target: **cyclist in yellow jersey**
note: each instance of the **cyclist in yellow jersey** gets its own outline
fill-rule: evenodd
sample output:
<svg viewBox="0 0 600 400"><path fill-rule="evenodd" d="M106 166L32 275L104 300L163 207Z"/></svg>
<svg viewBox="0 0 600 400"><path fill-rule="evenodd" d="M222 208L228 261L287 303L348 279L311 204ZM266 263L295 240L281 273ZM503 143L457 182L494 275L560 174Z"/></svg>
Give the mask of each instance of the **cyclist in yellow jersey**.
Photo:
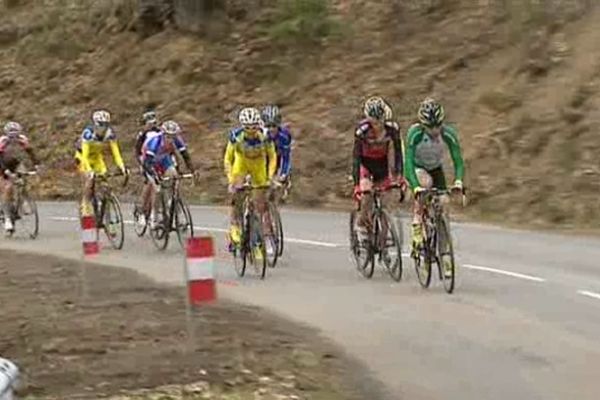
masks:
<svg viewBox="0 0 600 400"><path fill-rule="evenodd" d="M115 133L110 124L110 112L103 110L99 110L92 113L92 123L87 125L84 129L76 144L76 150L75 157L78 163L78 166L83 178L83 193L81 205L81 211L82 215L93 215L93 209L91 205L92 185L94 175L104 175L108 171L104 159L103 152L106 147L110 147L114 162L124 175L129 173L122 158L119 146Z"/></svg>
<svg viewBox="0 0 600 400"><path fill-rule="evenodd" d="M269 185L275 173L277 165L277 159L274 144L269 139L261 127L261 121L260 112L255 108L245 108L240 111L239 117L240 127L231 130L224 157L224 167L228 182L231 195L231 206L230 216L231 220L230 235L230 250L240 242L241 234L240 228L242 196L240 190L244 183L245 179L249 174L254 189L253 193L259 215L263 215L266 208L266 201L265 190ZM269 223L265 220L265 228L268 229Z"/></svg>

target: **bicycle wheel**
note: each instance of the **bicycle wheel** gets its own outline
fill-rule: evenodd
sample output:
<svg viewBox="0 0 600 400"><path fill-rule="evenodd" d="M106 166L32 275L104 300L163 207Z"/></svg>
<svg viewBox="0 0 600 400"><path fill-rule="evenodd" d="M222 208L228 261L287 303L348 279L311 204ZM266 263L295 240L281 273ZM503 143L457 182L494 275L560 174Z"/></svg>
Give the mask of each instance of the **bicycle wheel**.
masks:
<svg viewBox="0 0 600 400"><path fill-rule="evenodd" d="M284 247L284 235L282 222L281 215L279 212L277 207L274 207L275 213L276 214L272 214L274 219L275 219L277 227L278 241L278 256L281 257L283 253Z"/></svg>
<svg viewBox="0 0 600 400"><path fill-rule="evenodd" d="M272 203L268 203L268 210L270 221L270 234L264 237L265 240L266 252L268 260L268 264L271 268L275 268L279 255L279 242L280 238L279 234L280 222L278 213L276 207Z"/></svg>
<svg viewBox="0 0 600 400"><path fill-rule="evenodd" d="M107 237L113 248L118 250L122 249L124 242L124 225L120 205L118 200L114 194L109 194L104 200L101 207L102 223L103 229Z"/></svg>
<svg viewBox="0 0 600 400"><path fill-rule="evenodd" d="M428 231L426 237L419 249L413 249L411 256L413 260L417 277L420 284L423 288L429 288L431 281L431 254L429 242L430 236Z"/></svg>
<svg viewBox="0 0 600 400"><path fill-rule="evenodd" d="M451 237L449 228L445 217L441 217L438 222L437 231L437 256L435 257L438 268L440 279L442 280L445 291L450 294L453 293L455 285L455 275L456 271L455 266L455 262Z"/></svg>
<svg viewBox="0 0 600 400"><path fill-rule="evenodd" d="M350 221L349 225L350 235L350 248L358 271L366 278L371 278L374 272L374 265L371 247L369 240L359 240L356 223L358 218L358 210L353 210L350 214Z"/></svg>
<svg viewBox="0 0 600 400"><path fill-rule="evenodd" d="M180 244L182 248L185 248L188 239L194 236L192 216L188 206L180 197L175 204L174 213L175 224L177 237Z"/></svg>
<svg viewBox="0 0 600 400"><path fill-rule="evenodd" d="M39 229L39 217L36 204L34 200L27 194L23 194L18 205L17 209L17 213L18 219L23 227L23 229L28 235L31 239L35 239L37 237Z"/></svg>
<svg viewBox="0 0 600 400"><path fill-rule="evenodd" d="M392 279L396 281L401 281L403 270L402 259L401 244L396 226L392 219L387 211L383 210L379 216L379 229L387 227L386 237L381 240L383 244L382 248L383 252L381 258L386 268ZM381 246L378 235L376 237L377 243Z"/></svg>
<svg viewBox="0 0 600 400"><path fill-rule="evenodd" d="M169 210L166 203L164 193L161 193L156 204L155 216L156 220L154 226L150 228L150 235L155 247L159 250L165 250L168 244L170 227L169 214Z"/></svg>
<svg viewBox="0 0 600 400"><path fill-rule="evenodd" d="M143 237L147 229L149 217L149 213L143 213L142 209L136 204L134 207L133 217L134 231L138 237ZM140 217L144 216L144 221L140 221Z"/></svg>

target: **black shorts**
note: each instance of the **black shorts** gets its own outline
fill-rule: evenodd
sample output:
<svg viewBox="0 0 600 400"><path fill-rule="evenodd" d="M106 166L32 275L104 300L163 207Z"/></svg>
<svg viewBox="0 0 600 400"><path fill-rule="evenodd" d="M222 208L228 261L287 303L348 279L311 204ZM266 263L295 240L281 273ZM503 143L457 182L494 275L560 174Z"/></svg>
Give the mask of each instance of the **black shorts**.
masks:
<svg viewBox="0 0 600 400"><path fill-rule="evenodd" d="M431 177L432 178L433 188L435 188L441 190L446 190L447 188L446 180L444 172L442 167L441 167L430 170L428 170L424 168L420 168L426 171Z"/></svg>
<svg viewBox="0 0 600 400"><path fill-rule="evenodd" d="M371 175L374 183L379 183L384 181L388 177L389 173L388 166L388 162L387 158L381 159L361 158L361 166L360 177L363 178L368 177L365 175Z"/></svg>
<svg viewBox="0 0 600 400"><path fill-rule="evenodd" d="M8 170L14 174L21 163L21 161L15 158L10 158L12 159L3 159L2 161L2 165L3 163L4 167L2 171L2 176L4 179L8 179L8 176L4 173L6 172L3 171Z"/></svg>

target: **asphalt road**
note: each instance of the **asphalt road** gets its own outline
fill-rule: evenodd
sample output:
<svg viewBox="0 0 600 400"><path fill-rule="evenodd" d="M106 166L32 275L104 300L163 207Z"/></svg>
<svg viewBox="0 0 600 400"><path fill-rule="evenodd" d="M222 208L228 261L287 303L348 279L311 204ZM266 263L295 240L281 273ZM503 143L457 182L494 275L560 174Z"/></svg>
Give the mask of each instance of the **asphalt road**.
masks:
<svg viewBox="0 0 600 400"><path fill-rule="evenodd" d="M573 237L508 230L473 224L453 224L460 267L456 293L448 296L437 281L429 290L420 289L409 259L405 259L405 280L394 284L380 267L371 281L359 276L350 260L347 244L347 216L342 213L299 211L285 211L283 217L287 238L287 252L280 266L269 271L264 282L251 275L239 281L224 250L225 209L192 207L195 226L215 235L218 245L220 295L266 307L291 318L317 327L365 363L388 390L392 399L528 399L599 399L600 388L600 239ZM52 254L78 259L82 257L75 203L45 203L40 205L41 235L34 241L20 238L0 239L0 247ZM165 252L158 252L148 239L138 239L128 224L124 250L116 251L104 247L96 262L133 268L163 282L178 283L183 282L183 255L175 238ZM131 208L126 208L126 219L131 219Z"/></svg>

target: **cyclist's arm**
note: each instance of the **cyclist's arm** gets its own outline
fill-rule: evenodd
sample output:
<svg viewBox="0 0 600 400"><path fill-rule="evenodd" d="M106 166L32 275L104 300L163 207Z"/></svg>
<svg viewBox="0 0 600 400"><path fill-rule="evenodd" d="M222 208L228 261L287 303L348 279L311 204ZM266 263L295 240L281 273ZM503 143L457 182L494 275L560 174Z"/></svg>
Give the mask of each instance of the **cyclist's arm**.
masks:
<svg viewBox="0 0 600 400"><path fill-rule="evenodd" d="M353 154L352 173L353 182L355 186L359 184L360 167L361 161L361 146L360 137L357 135L355 135L353 150Z"/></svg>
<svg viewBox="0 0 600 400"><path fill-rule="evenodd" d="M113 159L118 168L122 170L126 167L124 167L124 162L122 158L119 145L117 140L116 139L109 141Z"/></svg>
<svg viewBox="0 0 600 400"><path fill-rule="evenodd" d="M291 168L291 154L292 138L289 133L285 136L283 136L280 151L281 163L280 168L279 175L289 176Z"/></svg>
<svg viewBox="0 0 600 400"><path fill-rule="evenodd" d="M90 150L90 143L85 140L82 140L81 145L81 162L83 171L87 172L91 172L92 170L89 160Z"/></svg>
<svg viewBox="0 0 600 400"><path fill-rule="evenodd" d="M266 147L268 163L268 176L270 180L275 174L277 167L277 154L276 152L274 143L271 141L269 141Z"/></svg>
<svg viewBox="0 0 600 400"><path fill-rule="evenodd" d="M415 148L423 134L419 127L413 125L409 130L407 134L407 145L404 160L404 173L405 177L408 182L411 189L413 190L419 186L418 178L416 173L415 156Z"/></svg>
<svg viewBox="0 0 600 400"><path fill-rule="evenodd" d="M228 179L231 179L231 173L234 160L235 159L234 144L229 141L228 141L224 157L224 170L226 175Z"/></svg>
<svg viewBox="0 0 600 400"><path fill-rule="evenodd" d="M444 126L443 137L444 140L449 149L450 153L454 166L455 180L463 180L464 176L464 162L460 145L458 138L457 131L452 127L448 126Z"/></svg>
<svg viewBox="0 0 600 400"><path fill-rule="evenodd" d="M181 137L180 138L179 136L175 138L175 145L178 153L180 154L184 161L189 171L195 171L195 167L194 166L188 149L184 141Z"/></svg>
<svg viewBox="0 0 600 400"><path fill-rule="evenodd" d="M403 170L404 162L403 158L404 154L404 148L399 128L398 126L393 137L393 143L395 160L395 171L398 176L403 176Z"/></svg>
<svg viewBox="0 0 600 400"><path fill-rule="evenodd" d="M143 132L139 132L137 138L136 137L135 150L134 157L137 162L140 163L141 152L143 147L144 137Z"/></svg>

